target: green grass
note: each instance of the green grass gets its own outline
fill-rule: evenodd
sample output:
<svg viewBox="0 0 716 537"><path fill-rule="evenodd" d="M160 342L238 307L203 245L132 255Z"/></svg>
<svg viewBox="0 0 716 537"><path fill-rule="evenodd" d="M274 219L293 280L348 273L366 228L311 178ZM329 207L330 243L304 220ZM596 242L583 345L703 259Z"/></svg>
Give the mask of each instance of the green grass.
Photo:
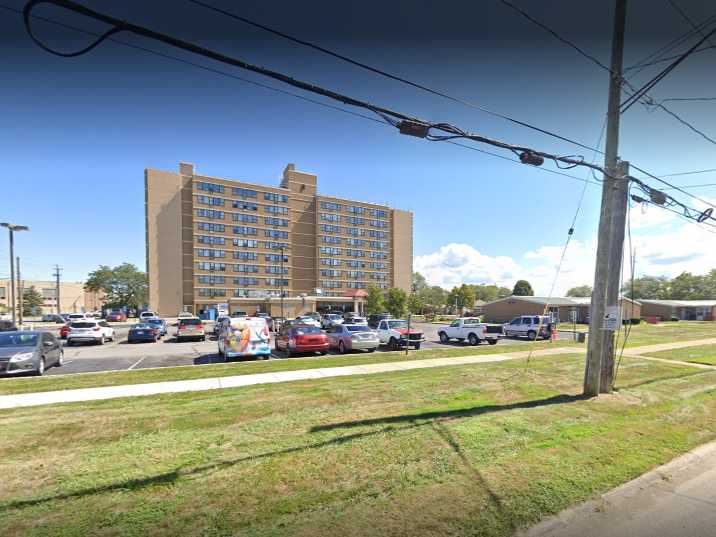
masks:
<svg viewBox="0 0 716 537"><path fill-rule="evenodd" d="M205 378L317 368L378 363L397 362L409 360L527 351L531 349L540 349L558 346L579 346L572 341L544 342L540 341L530 345L522 344L470 347L424 350L417 352L411 351L406 359L405 352L392 352L365 354L333 355L321 357L308 357L266 361L236 362L197 366L188 366L154 369L77 374L58 377L56 376L13 378L0 379L0 395L83 388Z"/></svg>
<svg viewBox="0 0 716 537"><path fill-rule="evenodd" d="M660 358L711 365L716 366L716 345L705 345L700 346L649 353L649 356Z"/></svg>
<svg viewBox="0 0 716 537"><path fill-rule="evenodd" d="M627 347L635 347L656 344L678 342L682 341L703 339L716 337L716 322L690 321L666 322L655 325L646 323L642 321L640 324L631 326L631 331L627 343ZM625 332L622 330L619 337L622 338Z"/></svg>
<svg viewBox="0 0 716 537"><path fill-rule="evenodd" d="M617 394L587 401L577 396L582 386L583 355L534 358L527 368L523 360L202 392L1 411L0 463L0 536L189 536L452 535L507 536L549 514L610 489L716 436L716 372L626 357L620 368Z"/></svg>

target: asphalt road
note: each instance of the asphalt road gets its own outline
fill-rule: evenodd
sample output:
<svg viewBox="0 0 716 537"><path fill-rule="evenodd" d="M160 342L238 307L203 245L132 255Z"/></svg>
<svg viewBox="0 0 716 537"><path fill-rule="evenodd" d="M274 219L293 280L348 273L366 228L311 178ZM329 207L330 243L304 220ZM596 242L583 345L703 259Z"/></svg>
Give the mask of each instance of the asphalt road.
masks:
<svg viewBox="0 0 716 537"><path fill-rule="evenodd" d="M130 324L125 323L112 325L115 329L115 341L99 345L84 344L79 346L64 346L65 365L61 368L53 367L47 370L46 375L56 375L91 372L199 365L223 362L217 353L217 344L212 332L213 328L209 324L206 341L189 341L177 342L174 336L176 329L170 326L168 335L156 343L141 343L129 344L126 340ZM414 328L423 330L426 340L421 346L421 350L440 348L457 348L469 345L465 342L453 341L447 344L441 344L436 332L441 325L428 323L416 323ZM527 340L501 339L499 345L519 343L527 343ZM270 359L285 359L284 353L274 350ZM57 333L59 327L49 326L44 328ZM380 347L377 352L384 352L389 349Z"/></svg>

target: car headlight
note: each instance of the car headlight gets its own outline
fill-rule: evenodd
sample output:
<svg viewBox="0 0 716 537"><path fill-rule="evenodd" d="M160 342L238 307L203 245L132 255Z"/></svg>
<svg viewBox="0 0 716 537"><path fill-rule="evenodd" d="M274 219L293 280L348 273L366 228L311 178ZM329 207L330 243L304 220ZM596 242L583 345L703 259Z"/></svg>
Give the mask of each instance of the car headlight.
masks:
<svg viewBox="0 0 716 537"><path fill-rule="evenodd" d="M30 359L34 356L34 352L27 352L25 353L21 353L15 354L12 358L11 356L10 362L18 362L25 361Z"/></svg>

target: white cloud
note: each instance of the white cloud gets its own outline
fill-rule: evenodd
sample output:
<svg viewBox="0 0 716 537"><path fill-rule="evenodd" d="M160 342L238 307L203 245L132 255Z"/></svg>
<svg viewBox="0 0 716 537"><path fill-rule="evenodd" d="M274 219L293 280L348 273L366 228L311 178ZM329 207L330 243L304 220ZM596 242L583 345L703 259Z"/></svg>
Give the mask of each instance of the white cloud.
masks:
<svg viewBox="0 0 716 537"><path fill-rule="evenodd" d="M530 282L538 295L547 295L550 291L564 246L557 244L542 245L516 258L508 256L491 256L479 251L469 244L449 243L430 254L416 257L414 262L415 270L423 274L429 283L447 288L464 283L492 283L511 288L517 279L525 279ZM673 214L652 206L645 213L637 206L631 213L632 246L636 251L636 276L647 275L673 277L684 271L702 274L716 267L716 234L716 229L689 223ZM570 287L586 284L592 285L597 240L585 241L573 240L569 245L554 292L554 296L563 295ZM629 260L623 270L625 279L629 277ZM696 201L693 206L701 210L707 206ZM627 241L625 245L625 258L629 258Z"/></svg>

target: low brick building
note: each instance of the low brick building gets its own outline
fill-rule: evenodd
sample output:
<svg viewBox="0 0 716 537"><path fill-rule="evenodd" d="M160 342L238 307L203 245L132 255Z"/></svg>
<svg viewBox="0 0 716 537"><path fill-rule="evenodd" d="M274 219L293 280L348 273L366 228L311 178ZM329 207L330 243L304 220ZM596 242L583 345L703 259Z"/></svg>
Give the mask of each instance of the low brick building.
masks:
<svg viewBox="0 0 716 537"><path fill-rule="evenodd" d="M489 322L504 323L519 315L540 315L546 312L559 322L573 322L573 311L576 316L576 323L587 323L589 319L589 314L591 298L587 297L553 297L517 296L511 296L487 303L483 307L484 318ZM619 302L622 310L621 314L622 319L637 318L641 317L641 303L622 297Z"/></svg>
<svg viewBox="0 0 716 537"><path fill-rule="evenodd" d="M656 317L663 321L667 321L673 317L683 320L694 320L713 321L716 317L716 300L661 300L641 299L642 307L642 317Z"/></svg>

